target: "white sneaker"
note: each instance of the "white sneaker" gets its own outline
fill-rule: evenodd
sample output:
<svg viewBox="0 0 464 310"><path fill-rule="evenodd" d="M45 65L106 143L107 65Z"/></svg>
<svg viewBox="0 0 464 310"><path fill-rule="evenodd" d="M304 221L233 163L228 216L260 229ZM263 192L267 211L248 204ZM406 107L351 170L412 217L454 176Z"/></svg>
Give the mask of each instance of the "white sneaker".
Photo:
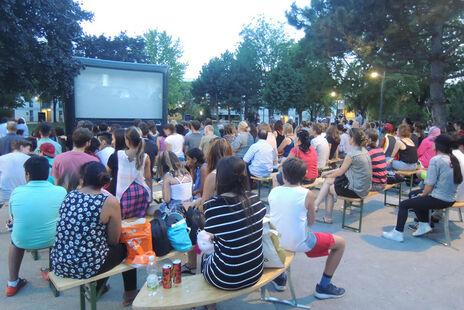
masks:
<svg viewBox="0 0 464 310"><path fill-rule="evenodd" d="M398 231L395 229L391 230L393 231L387 232L383 232L382 237L383 235L383 238L399 242L404 242L404 240L403 233Z"/></svg>
<svg viewBox="0 0 464 310"><path fill-rule="evenodd" d="M433 230L428 222L419 222L419 225L416 231L411 234L416 237L424 235Z"/></svg>

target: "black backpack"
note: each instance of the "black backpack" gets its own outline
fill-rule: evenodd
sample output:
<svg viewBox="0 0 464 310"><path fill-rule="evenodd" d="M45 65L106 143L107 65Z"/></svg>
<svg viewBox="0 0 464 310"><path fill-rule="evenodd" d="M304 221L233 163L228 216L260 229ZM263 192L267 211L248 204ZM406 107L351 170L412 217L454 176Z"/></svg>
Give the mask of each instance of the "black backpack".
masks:
<svg viewBox="0 0 464 310"><path fill-rule="evenodd" d="M157 256L163 256L168 254L171 250L171 244L170 244L167 232L167 228L165 220L165 214L158 210L156 210L154 215L154 219L150 222L151 226L152 240L153 249Z"/></svg>
<svg viewBox="0 0 464 310"><path fill-rule="evenodd" d="M198 232L204 229L205 224L205 220L202 214L199 210L193 208L189 208L186 211L184 207L183 214L186 220L187 225L190 229L189 236L192 243L192 244L196 244Z"/></svg>
<svg viewBox="0 0 464 310"><path fill-rule="evenodd" d="M404 181L404 177L392 171L388 171L387 174L387 184L395 184L402 183Z"/></svg>

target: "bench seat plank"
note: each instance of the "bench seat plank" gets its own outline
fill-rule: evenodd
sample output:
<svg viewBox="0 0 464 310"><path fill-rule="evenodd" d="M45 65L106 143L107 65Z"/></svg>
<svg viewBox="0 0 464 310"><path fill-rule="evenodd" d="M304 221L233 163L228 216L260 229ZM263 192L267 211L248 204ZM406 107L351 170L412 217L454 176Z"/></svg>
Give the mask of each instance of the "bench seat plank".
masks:
<svg viewBox="0 0 464 310"><path fill-rule="evenodd" d="M54 272L50 272L49 275L50 280L58 291L63 291L79 286L86 284L108 277L119 274L123 272L128 271L135 268L129 265L122 263L117 266L106 272L95 276L88 279L79 279L65 278L55 275ZM171 258L182 252L172 251L164 256L156 258L160 260Z"/></svg>
<svg viewBox="0 0 464 310"><path fill-rule="evenodd" d="M456 202L450 207L453 208L463 208L464 206L464 202Z"/></svg>
<svg viewBox="0 0 464 310"><path fill-rule="evenodd" d="M294 257L294 253L286 251L286 256L285 267L280 269L265 269L261 278L258 283L251 287L235 291L229 291L217 289L206 282L202 274L191 276L182 277L182 283L177 285L173 284L172 289L164 289L160 286L155 296L149 296L145 283L133 303L133 309L141 310L156 309L180 309L203 306L235 298L252 292L271 282L271 281L284 272L290 265Z"/></svg>

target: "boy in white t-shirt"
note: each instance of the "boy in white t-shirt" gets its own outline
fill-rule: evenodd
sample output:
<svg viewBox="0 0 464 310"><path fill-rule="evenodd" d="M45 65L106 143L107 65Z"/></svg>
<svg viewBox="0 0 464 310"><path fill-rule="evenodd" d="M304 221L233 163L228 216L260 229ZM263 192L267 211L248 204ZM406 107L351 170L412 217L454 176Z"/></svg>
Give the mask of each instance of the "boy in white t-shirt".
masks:
<svg viewBox="0 0 464 310"><path fill-rule="evenodd" d="M280 234L279 242L282 249L298 252L303 252L309 257L319 257L328 256L322 278L319 284L316 285L315 297L319 299L339 298L344 296L345 290L330 283L333 275L340 262L344 252L345 246L345 241L342 237L326 233L322 233L312 232L309 227L313 225L316 215L314 201L314 196L312 192L300 186L301 182L305 179L307 168L306 163L298 158L294 157L286 160L283 164L283 175L284 185L274 188L269 195L268 199L270 206L270 220ZM274 287L281 292L285 289L286 281L285 273L273 281Z"/></svg>

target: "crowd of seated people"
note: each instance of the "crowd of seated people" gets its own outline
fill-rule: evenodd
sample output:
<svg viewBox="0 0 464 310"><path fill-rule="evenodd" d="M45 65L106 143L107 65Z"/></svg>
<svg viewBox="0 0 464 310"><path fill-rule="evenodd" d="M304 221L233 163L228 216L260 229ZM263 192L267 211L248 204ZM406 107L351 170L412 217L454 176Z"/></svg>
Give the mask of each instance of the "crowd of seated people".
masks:
<svg viewBox="0 0 464 310"><path fill-rule="evenodd" d="M282 247L290 251L305 252L308 257L328 256L322 279L316 286L316 297L323 299L342 297L346 291L331 284L332 277L343 255L345 244L343 238L325 233L313 233L308 228L316 221L327 224L333 223L333 210L337 196L364 198L372 191L382 191L386 185L387 170L426 170L427 176L422 180L423 190L419 195L401 202L396 229L382 235L389 240L404 241L403 232L409 209L414 209L419 224L413 236L421 236L431 230L426 214L429 209L450 207L455 201L464 201L462 178L464 167L464 141L461 124L457 123L454 131L444 135L438 127L423 128L422 124L405 121L396 129L392 124L363 123L339 119L335 122L302 122L298 127L293 122L255 125L242 121L236 126L232 123L214 125L209 119L202 123L195 120L178 124L174 121L162 126L137 120L130 127L102 124L96 126L87 121L80 121L73 133L68 136L59 128L42 122L29 138L15 121L6 122L0 138L0 204L9 203L12 225L7 296L14 296L27 282L18 276L24 250L51 247L51 267L58 276L80 279L89 278L112 268L124 260L126 247L119 243L121 220L153 214L155 208L167 212L180 212L184 208L197 208L206 218L205 229L215 250L203 260L202 271L207 282L221 289L234 290L251 286L259 280L263 269L262 236L262 220L266 210L259 197L251 191L252 177L263 178L273 177L273 189L269 196L271 220L281 234ZM137 293L136 269L123 273L124 285L123 305L130 305ZM154 181L160 182L163 200L161 205L152 204L152 185ZM317 196L303 187L312 183L319 177L325 180ZM181 269L186 272L196 272L195 252L190 251L188 261ZM342 161L340 168L328 169L329 159ZM324 201L326 215L317 219L316 211ZM285 275L275 280L274 285L280 289L285 286ZM40 230L33 238L25 238L25 231ZM91 254L85 260L81 259L82 248ZM38 200L43 207L36 209ZM35 214L33 224L30 214Z"/></svg>

